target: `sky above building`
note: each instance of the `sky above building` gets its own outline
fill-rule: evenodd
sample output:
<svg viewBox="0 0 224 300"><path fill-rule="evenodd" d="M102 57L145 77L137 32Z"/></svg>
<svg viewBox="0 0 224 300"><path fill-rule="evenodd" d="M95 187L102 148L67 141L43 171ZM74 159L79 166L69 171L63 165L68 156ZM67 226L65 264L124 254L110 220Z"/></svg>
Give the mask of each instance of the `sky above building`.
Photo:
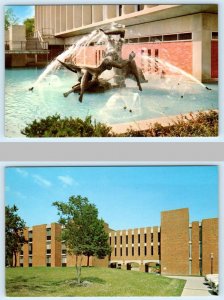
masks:
<svg viewBox="0 0 224 300"><path fill-rule="evenodd" d="M23 24L23 21L28 18L33 18L35 15L35 7L33 6L21 5L15 6L17 5L9 5L5 6L5 9L9 8L12 9L13 13L18 20L18 24Z"/></svg>
<svg viewBox="0 0 224 300"><path fill-rule="evenodd" d="M14 203L19 209L19 214L25 221L27 226L42 224L48 224L58 221L57 209L51 204L55 201L68 201L69 197L73 195L80 195L88 198L90 202L95 204L98 209L99 214L110 227L115 230L160 225L160 211L189 207L190 221L200 221L205 218L218 217L218 167L214 166L174 166L96 167L91 167L9 167L5 169L5 204L12 206Z"/></svg>

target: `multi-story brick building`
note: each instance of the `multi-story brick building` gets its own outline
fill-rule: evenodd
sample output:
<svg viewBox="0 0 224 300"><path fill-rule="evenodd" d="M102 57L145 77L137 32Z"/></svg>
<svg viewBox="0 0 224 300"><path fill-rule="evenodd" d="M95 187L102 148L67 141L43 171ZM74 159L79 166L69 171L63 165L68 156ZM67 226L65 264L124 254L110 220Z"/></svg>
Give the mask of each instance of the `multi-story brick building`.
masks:
<svg viewBox="0 0 224 300"><path fill-rule="evenodd" d="M198 79L202 81L206 81L217 80L218 76L218 7L216 4L188 5L181 5L176 5L39 5L35 6L35 29L42 40L49 42L50 58L52 58L59 53L66 47L75 43L84 35L89 33L96 28L105 28L114 22L122 24L126 27L125 43L122 52L123 57L126 58L132 49L137 55L135 60L141 65L141 56L148 56L157 59L162 59L179 68L191 74ZM98 65L102 59L103 55L102 47L94 45L89 50L85 63ZM149 64L148 71L153 72L158 72L158 66Z"/></svg>
<svg viewBox="0 0 224 300"><path fill-rule="evenodd" d="M157 226L116 231L109 229L107 224L106 229L109 234L109 242L112 248L111 256L104 259L90 258L90 266L115 267L130 270L132 269L147 272L156 271L162 274L195 275L200 275L210 273L218 273L218 218L205 219L200 222L196 221L189 224L189 212L187 208L182 209L161 212L161 225ZM40 225L34 226L25 230L25 236L28 241L23 247L23 251L19 254L18 265L22 267L41 266L75 266L75 256L68 253L64 243L59 240L61 232L61 225L54 223L50 225ZM83 265L87 265L87 258L84 258Z"/></svg>

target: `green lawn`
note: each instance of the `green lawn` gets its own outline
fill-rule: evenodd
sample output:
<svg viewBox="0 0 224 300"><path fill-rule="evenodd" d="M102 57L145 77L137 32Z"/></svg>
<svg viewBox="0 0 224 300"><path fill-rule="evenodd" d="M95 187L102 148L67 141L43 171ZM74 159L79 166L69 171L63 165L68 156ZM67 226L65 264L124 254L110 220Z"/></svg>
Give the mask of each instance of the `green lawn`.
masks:
<svg viewBox="0 0 224 300"><path fill-rule="evenodd" d="M104 268L97 268L95 267L82 269L82 280L90 282L87 286L75 286L74 282L75 276L75 268L73 267L56 268L38 267L31 268L6 268L6 295L9 296L65 296L177 296L181 295L185 282L184 280L172 279L157 275L132 271Z"/></svg>

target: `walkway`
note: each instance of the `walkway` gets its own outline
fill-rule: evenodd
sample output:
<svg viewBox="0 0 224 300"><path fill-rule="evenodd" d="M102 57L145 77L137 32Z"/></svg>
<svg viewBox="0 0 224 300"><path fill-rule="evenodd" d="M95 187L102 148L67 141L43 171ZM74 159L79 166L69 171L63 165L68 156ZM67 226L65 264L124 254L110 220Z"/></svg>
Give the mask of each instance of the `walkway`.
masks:
<svg viewBox="0 0 224 300"><path fill-rule="evenodd" d="M167 277L174 278L182 279L186 280L186 283L181 296L209 296L214 295L208 285L206 284L205 283L204 277L178 276L169 276Z"/></svg>

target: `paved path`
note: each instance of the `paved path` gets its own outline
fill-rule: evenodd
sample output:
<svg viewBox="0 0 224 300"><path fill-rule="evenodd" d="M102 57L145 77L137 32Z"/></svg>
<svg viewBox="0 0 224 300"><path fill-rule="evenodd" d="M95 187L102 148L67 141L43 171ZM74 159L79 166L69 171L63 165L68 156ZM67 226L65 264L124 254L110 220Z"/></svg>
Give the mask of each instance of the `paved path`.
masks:
<svg viewBox="0 0 224 300"><path fill-rule="evenodd" d="M204 277L200 277L182 276L169 276L167 277L174 278L182 279L186 280L186 283L181 296L209 296L214 295L208 291L211 290L208 285L204 284Z"/></svg>

